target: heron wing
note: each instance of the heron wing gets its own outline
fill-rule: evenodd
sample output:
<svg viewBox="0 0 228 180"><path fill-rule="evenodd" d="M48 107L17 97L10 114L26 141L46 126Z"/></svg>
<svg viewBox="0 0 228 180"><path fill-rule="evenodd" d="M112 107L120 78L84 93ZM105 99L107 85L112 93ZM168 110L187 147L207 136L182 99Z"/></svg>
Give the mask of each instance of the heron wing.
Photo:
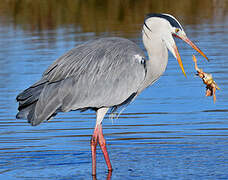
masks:
<svg viewBox="0 0 228 180"><path fill-rule="evenodd" d="M144 80L146 74L145 63L144 61L145 57L143 52L134 42L121 38L101 38L103 39L94 40L78 46L68 52L53 63L43 74L43 78L48 80L48 83L41 94L34 113L37 119L46 119L58 110L63 111L67 111L88 108L110 107L119 105L129 98L133 93L137 94L137 91Z"/></svg>

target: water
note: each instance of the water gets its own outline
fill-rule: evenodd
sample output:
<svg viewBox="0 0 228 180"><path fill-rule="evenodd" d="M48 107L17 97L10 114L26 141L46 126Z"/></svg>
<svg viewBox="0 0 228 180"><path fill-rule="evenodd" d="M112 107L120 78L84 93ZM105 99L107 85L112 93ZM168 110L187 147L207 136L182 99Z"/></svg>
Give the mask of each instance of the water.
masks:
<svg viewBox="0 0 228 180"><path fill-rule="evenodd" d="M175 59L170 55L167 70L157 83L144 91L120 116L118 120L106 118L103 123L104 134L107 141L109 153L114 170L111 179L224 179L228 179L228 77L228 44L228 25L227 16L223 17L221 21L206 20L199 23L186 23L184 27L189 38L197 44L211 60L208 64L201 56L197 56L199 64L206 72L212 73L221 90L217 92L217 101L214 105L212 98L204 96L205 90L200 79L194 76L194 65L190 56L196 52L179 40L176 40L184 65L187 75L187 79L183 76ZM92 179L91 172L90 138L95 124L95 114L91 111L83 113L75 112L61 113L53 120L36 127L32 127L23 120L16 120L17 104L15 100L16 95L40 78L43 71L59 56L76 45L91 39L103 36L111 36L116 35L129 38L143 48L140 35L140 24L136 23L132 25L122 24L123 32L114 27L110 30L101 29L88 32L67 24L52 28L45 28L41 30L29 30L19 23L9 19L8 23L0 25L0 121L0 179ZM98 147L97 156L97 179L109 179L105 162L102 153ZM190 17L183 22L193 22ZM115 24L114 20L109 24Z"/></svg>

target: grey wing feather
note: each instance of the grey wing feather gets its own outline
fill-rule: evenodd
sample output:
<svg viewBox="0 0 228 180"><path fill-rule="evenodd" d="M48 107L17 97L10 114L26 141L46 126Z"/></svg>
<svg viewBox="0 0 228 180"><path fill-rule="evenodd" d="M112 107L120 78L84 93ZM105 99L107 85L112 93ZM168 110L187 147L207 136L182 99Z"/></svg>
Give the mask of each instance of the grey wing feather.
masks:
<svg viewBox="0 0 228 180"><path fill-rule="evenodd" d="M68 77L81 75L85 73L97 71L97 67L93 66L97 64L99 67L106 68L102 66L109 65L122 62L127 62L129 60L124 60L125 57L132 58L136 54L138 54L145 58L143 51L133 42L123 38L119 38L113 37L115 38L102 38L97 40L89 41L74 48L62 56L58 59L50 66L48 68L42 75L51 82L52 82L68 78ZM114 62L113 58L121 57L120 59L115 61ZM134 63L131 59L129 63Z"/></svg>
<svg viewBox="0 0 228 180"><path fill-rule="evenodd" d="M29 117L30 121L37 122L33 124L38 124L44 120L48 119L58 111L66 111L90 108L111 107L117 106L122 104L133 94L137 95L137 91L144 80L146 73L145 67L141 60L145 58L143 51L134 43L126 39L120 38L104 38L92 41L91 41L76 47L55 61L43 74L43 78L48 81L40 95L39 99L33 112L31 110Z"/></svg>

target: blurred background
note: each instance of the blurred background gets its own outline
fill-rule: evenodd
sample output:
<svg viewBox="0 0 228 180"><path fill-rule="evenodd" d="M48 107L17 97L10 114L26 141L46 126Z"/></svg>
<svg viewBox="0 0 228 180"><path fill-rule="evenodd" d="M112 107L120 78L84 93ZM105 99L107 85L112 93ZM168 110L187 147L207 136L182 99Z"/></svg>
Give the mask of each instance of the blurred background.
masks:
<svg viewBox="0 0 228 180"><path fill-rule="evenodd" d="M38 0L2 0L0 6L1 26L10 26L12 25L16 28L20 28L27 31L37 31L41 32L47 30L53 30L57 28L68 27L68 26L73 27L79 31L77 32L95 32L97 35L105 32L118 32L127 36L134 35L140 28L146 13L156 12L160 13L162 12L171 14L178 18L184 25L189 24L213 23L227 21L228 7L228 0L174 0L176 1L168 0L102 0L50 0L46 1Z"/></svg>
<svg viewBox="0 0 228 180"><path fill-rule="evenodd" d="M111 119L107 116L103 123L104 131L113 168L112 179L158 179L228 179L228 70L228 0L107 0L1 0L0 5L0 179L87 179L91 179L91 164L90 139L95 123L95 114L91 110L83 113L76 112L60 113L52 120L33 128L24 120L16 120L17 104L15 99L18 93L40 79L43 71L57 58L75 46L89 40L109 36L118 36L127 38L135 42L146 53L141 40L141 28L146 13L169 13L176 17L183 26L189 38L198 45L211 61L207 62L189 46L179 40L175 39L187 74L187 79L183 76L175 58L170 54L168 65L165 73L153 86L147 89L122 113L118 119ZM217 100L214 105L212 97L205 97L205 88L200 79L196 77L191 54L197 55L198 65L206 72L212 73L214 78L221 90L216 92ZM108 174L102 153L98 147L97 162L97 179L106 179Z"/></svg>

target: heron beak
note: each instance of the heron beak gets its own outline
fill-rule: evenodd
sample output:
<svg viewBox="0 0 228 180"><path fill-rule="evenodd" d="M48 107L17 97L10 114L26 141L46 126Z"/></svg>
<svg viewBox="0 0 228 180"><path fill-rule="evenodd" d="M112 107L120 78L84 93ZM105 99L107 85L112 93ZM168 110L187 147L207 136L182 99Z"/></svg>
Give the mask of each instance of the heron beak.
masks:
<svg viewBox="0 0 228 180"><path fill-rule="evenodd" d="M189 39L188 38L186 35L181 35L173 34L174 36L181 39L191 46L191 47L200 53L203 57L207 59L208 62L209 60L207 57L195 44Z"/></svg>
<svg viewBox="0 0 228 180"><path fill-rule="evenodd" d="M186 75L183 65L180 55L178 49L176 45L173 46L173 47L175 55L176 55L176 58L183 73L186 78Z"/></svg>

